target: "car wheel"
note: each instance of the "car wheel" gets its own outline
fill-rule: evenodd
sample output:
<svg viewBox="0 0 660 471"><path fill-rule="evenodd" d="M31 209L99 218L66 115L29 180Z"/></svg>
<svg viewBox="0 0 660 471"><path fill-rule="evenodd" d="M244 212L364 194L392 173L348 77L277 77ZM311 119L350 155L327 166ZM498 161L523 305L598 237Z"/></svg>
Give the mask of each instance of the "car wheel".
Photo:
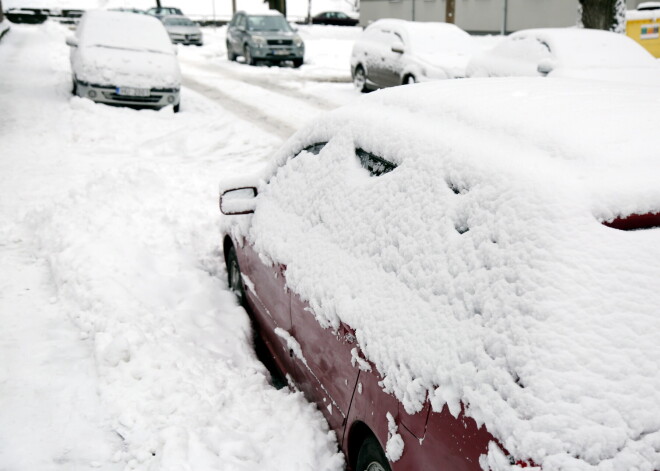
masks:
<svg viewBox="0 0 660 471"><path fill-rule="evenodd" d="M237 56L233 51L229 42L226 42L227 57L229 61L236 61Z"/></svg>
<svg viewBox="0 0 660 471"><path fill-rule="evenodd" d="M174 104L173 109L174 113L178 113L180 110L180 103L175 105Z"/></svg>
<svg viewBox="0 0 660 471"><path fill-rule="evenodd" d="M75 97L77 94L77 84L75 80L73 80L72 83L72 93Z"/></svg>
<svg viewBox="0 0 660 471"><path fill-rule="evenodd" d="M416 80L414 76L412 75L408 75L408 76L404 78L403 83L404 85L409 84L407 85L415 84L416 82Z"/></svg>
<svg viewBox="0 0 660 471"><path fill-rule="evenodd" d="M298 68L302 66L303 62L303 61L302 57L301 59L294 59L293 62L293 66L294 68Z"/></svg>
<svg viewBox="0 0 660 471"><path fill-rule="evenodd" d="M235 248L233 245L230 245L226 257L226 266L228 277L228 287L236 296L239 302L242 306L246 306L246 297L243 285L240 268Z"/></svg>
<svg viewBox="0 0 660 471"><path fill-rule="evenodd" d="M368 436L363 443L358 454L357 462L355 471L391 471L387 458L376 438L372 436Z"/></svg>
<svg viewBox="0 0 660 471"><path fill-rule="evenodd" d="M353 77L353 82L355 87L359 92L364 93L368 91L366 83L366 75L364 70L362 66L358 65L355 69Z"/></svg>
<svg viewBox="0 0 660 471"><path fill-rule="evenodd" d="M250 48L247 44L244 48L244 52L243 54L245 61L246 65L252 65L256 64L251 54Z"/></svg>

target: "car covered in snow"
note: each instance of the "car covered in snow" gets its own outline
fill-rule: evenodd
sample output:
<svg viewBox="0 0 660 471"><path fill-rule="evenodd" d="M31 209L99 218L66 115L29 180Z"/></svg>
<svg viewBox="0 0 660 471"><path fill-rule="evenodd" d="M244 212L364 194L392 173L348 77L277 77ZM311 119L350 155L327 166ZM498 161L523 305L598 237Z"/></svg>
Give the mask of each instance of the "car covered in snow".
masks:
<svg viewBox="0 0 660 471"><path fill-rule="evenodd" d="M220 204L229 285L242 301L280 370L320 408L336 435L351 471L470 470L660 470L660 185L660 160L647 143L657 126L656 112L649 102L660 98L659 87L631 87L618 83L515 78L444 81L383 91L325 115L295 134L275 155L264 174L222 182Z"/></svg>
<svg viewBox="0 0 660 471"><path fill-rule="evenodd" d="M263 13L253 14L241 11L236 13L227 27L226 44L227 56L230 61L235 61L238 56L243 56L246 64L254 65L258 62L265 62L281 64L286 61L292 62L294 67L300 67L304 60L304 43L302 39L290 25L282 14L274 10Z"/></svg>
<svg viewBox="0 0 660 471"><path fill-rule="evenodd" d="M370 24L355 42L351 56L351 72L355 86L359 91L364 92L374 89L424 81L464 77L467 64L474 51L474 44L470 35L453 24L434 22L416 22L394 19L382 19Z"/></svg>
<svg viewBox="0 0 660 471"><path fill-rule="evenodd" d="M167 31L173 43L180 44L202 46L203 44L203 35L201 29L197 24L187 17L180 15L172 15L161 18L161 20Z"/></svg>
<svg viewBox="0 0 660 471"><path fill-rule="evenodd" d="M125 12L94 10L84 13L74 35L65 39L71 49L70 56L74 94L100 103L160 109L171 104L177 112L180 105L181 74L175 50L162 23L152 16Z"/></svg>
<svg viewBox="0 0 660 471"><path fill-rule="evenodd" d="M660 84L660 65L651 54L632 39L624 35L606 31L575 28L544 28L518 31L504 38L492 49L475 55L467 66L467 75L471 77L538 76L594 79L651 84Z"/></svg>

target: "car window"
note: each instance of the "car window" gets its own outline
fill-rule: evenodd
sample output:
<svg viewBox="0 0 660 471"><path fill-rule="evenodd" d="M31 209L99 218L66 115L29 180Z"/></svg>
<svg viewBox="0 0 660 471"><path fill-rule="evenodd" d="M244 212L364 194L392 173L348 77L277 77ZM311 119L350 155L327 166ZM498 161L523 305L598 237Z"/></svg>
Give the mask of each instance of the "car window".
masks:
<svg viewBox="0 0 660 471"><path fill-rule="evenodd" d="M266 15L261 16L249 16L247 22L247 29L251 31L290 31L290 27L284 16Z"/></svg>
<svg viewBox="0 0 660 471"><path fill-rule="evenodd" d="M358 159L363 168L364 168L373 176L379 176L392 171L397 167L397 165L360 148L357 148L355 152Z"/></svg>
<svg viewBox="0 0 660 471"><path fill-rule="evenodd" d="M349 17L345 14L341 12L337 12L336 14L336 18L341 19L345 19Z"/></svg>
<svg viewBox="0 0 660 471"><path fill-rule="evenodd" d="M551 56L551 52L548 44L535 37L523 35L511 36L501 43L496 49L499 54L506 57L533 62L537 62L542 59L547 58Z"/></svg>
<svg viewBox="0 0 660 471"><path fill-rule="evenodd" d="M237 25L239 28L245 29L246 27L246 17L242 15L238 18Z"/></svg>

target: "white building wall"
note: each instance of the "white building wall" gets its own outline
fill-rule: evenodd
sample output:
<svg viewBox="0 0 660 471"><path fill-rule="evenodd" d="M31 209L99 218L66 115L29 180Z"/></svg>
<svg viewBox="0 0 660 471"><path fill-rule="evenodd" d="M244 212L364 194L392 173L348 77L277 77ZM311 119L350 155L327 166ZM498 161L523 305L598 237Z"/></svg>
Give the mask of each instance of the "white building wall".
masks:
<svg viewBox="0 0 660 471"><path fill-rule="evenodd" d="M576 25L578 18L578 0L508 0L507 32L530 28L545 27L560 27ZM446 0L361 0L360 11L360 25L365 26L379 18L396 18L419 21L445 21ZM455 0L455 23L469 32L498 33L502 30L504 0ZM644 0L627 0L629 10L634 8Z"/></svg>

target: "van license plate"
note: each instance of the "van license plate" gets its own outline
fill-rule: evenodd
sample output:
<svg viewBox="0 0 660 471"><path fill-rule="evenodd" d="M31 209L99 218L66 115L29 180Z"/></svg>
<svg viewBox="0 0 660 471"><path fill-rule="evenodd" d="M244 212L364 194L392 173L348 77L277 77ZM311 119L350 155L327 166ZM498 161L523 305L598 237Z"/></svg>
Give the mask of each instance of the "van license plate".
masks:
<svg viewBox="0 0 660 471"><path fill-rule="evenodd" d="M150 89L146 88L122 87L117 87L115 92L119 95L124 96L133 96L146 97L150 96Z"/></svg>

